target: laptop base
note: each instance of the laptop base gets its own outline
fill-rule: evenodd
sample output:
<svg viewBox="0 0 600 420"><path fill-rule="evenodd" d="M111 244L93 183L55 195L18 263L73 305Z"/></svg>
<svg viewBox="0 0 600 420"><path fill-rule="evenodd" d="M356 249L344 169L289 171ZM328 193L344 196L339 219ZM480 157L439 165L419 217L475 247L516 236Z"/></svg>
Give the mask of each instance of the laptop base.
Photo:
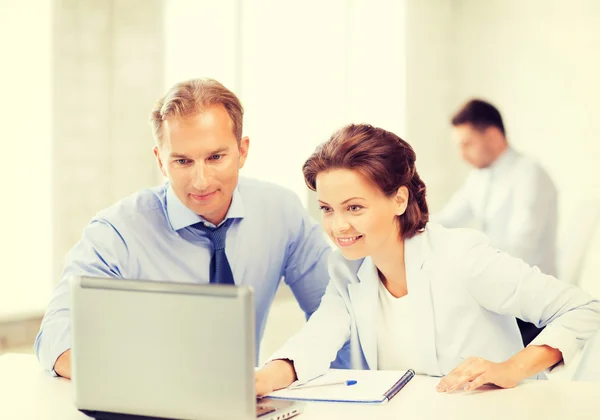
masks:
<svg viewBox="0 0 600 420"><path fill-rule="evenodd" d="M92 418L99 420L175 420L172 418L156 417L137 415L110 412L89 410L78 410L86 415Z"/></svg>

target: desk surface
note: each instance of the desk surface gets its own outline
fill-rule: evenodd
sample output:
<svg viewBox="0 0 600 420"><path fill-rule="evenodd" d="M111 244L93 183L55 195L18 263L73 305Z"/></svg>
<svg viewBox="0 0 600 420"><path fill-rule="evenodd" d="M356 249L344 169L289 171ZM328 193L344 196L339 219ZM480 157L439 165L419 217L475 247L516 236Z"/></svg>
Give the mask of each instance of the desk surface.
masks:
<svg viewBox="0 0 600 420"><path fill-rule="evenodd" d="M435 391L436 378L417 376L388 404L371 406L348 404L314 403L307 405L304 414L297 416L298 420L364 419L372 420L385 419L472 419L501 420L534 419L600 419L600 383L569 382L565 381L530 381L508 390L490 389L468 393L440 394ZM0 419L30 419L61 420L90 419L75 409L72 400L70 380L52 377L40 368L34 356L27 355L8 354L0 357Z"/></svg>

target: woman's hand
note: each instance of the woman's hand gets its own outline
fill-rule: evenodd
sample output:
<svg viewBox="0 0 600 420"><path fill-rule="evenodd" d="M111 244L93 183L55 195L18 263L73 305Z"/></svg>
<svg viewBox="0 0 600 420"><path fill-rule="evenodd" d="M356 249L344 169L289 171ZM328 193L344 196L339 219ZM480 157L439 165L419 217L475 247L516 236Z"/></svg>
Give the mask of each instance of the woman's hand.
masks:
<svg viewBox="0 0 600 420"><path fill-rule="evenodd" d="M296 380L296 374L293 363L292 361L280 359L272 361L256 372L255 381L256 394L258 397L262 397L278 389L285 388Z"/></svg>
<svg viewBox="0 0 600 420"><path fill-rule="evenodd" d="M524 378L521 371L510 361L499 363L492 362L478 357L472 357L467 359L453 370L440 381L436 388L437 392L452 392L458 390L463 390L471 391L476 389L485 384L492 384L502 388L510 388L514 387Z"/></svg>
<svg viewBox="0 0 600 420"><path fill-rule="evenodd" d="M467 359L442 379L436 388L440 392L450 392L462 389L470 391L476 389L485 384L492 384L502 388L511 388L516 386L520 381L555 365L562 360L562 354L560 350L546 345L529 345L505 362L499 363L491 362L482 358L474 357Z"/></svg>

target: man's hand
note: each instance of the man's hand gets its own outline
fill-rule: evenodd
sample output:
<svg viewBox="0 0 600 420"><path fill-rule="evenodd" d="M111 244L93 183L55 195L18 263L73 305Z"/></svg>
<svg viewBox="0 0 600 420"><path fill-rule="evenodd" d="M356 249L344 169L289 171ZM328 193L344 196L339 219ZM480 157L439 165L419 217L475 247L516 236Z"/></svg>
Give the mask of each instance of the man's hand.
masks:
<svg viewBox="0 0 600 420"><path fill-rule="evenodd" d="M476 389L485 384L492 384L502 388L510 388L514 387L523 379L522 374L511 362L496 363L477 357L472 357L467 359L453 370L440 381L436 388L437 392L451 392L459 390L464 390L471 391Z"/></svg>
<svg viewBox="0 0 600 420"><path fill-rule="evenodd" d="M286 387L296 380L296 373L292 362L288 360L275 360L270 362L258 371L256 372L255 381L256 394L259 398L276 390Z"/></svg>
<svg viewBox="0 0 600 420"><path fill-rule="evenodd" d="M71 380L71 348L60 355L55 364L53 368L56 373L60 376Z"/></svg>

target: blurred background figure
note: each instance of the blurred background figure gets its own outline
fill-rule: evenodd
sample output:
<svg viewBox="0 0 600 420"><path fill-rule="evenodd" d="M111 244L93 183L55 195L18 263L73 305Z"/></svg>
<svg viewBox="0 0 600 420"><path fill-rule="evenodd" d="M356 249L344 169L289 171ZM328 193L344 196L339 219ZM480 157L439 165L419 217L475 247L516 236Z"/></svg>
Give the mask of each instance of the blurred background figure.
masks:
<svg viewBox="0 0 600 420"><path fill-rule="evenodd" d="M476 98L465 103L452 118L452 137L459 149L462 158L475 169L438 215L435 220L447 227L474 227L487 234L493 246L523 260L530 265L539 267L542 272L556 277L557 191L549 175L538 163L514 150L508 143L500 112L490 103ZM525 346L529 343L540 331L533 325L517 319Z"/></svg>
<svg viewBox="0 0 600 420"><path fill-rule="evenodd" d="M470 225L483 231L489 236L493 246L522 259L530 265L537 266L545 273L556 276L557 192L553 182L544 169L533 160L519 153L509 145L500 113L494 106L482 100L474 99L462 106L452 119L452 137L459 149L462 158L475 169L438 215L438 221L448 227L465 227Z"/></svg>

